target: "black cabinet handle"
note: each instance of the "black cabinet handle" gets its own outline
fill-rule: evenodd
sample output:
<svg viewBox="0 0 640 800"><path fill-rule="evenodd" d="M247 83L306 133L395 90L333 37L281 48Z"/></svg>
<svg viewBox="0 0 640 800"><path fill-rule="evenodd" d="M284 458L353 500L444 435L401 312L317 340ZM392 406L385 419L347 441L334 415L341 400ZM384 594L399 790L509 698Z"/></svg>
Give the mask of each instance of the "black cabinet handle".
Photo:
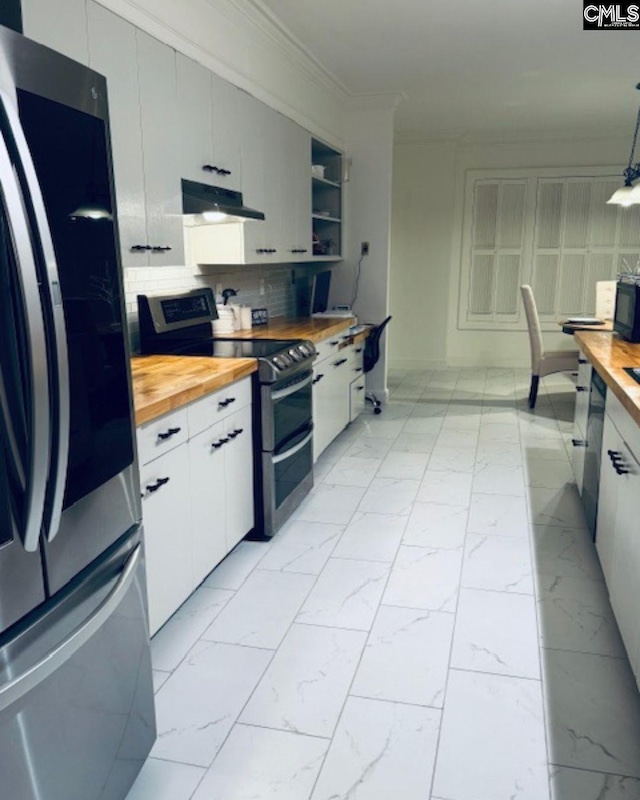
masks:
<svg viewBox="0 0 640 800"><path fill-rule="evenodd" d="M338 367L347 362L347 360L345 357L344 359L340 359L333 364L334 367Z"/></svg>
<svg viewBox="0 0 640 800"><path fill-rule="evenodd" d="M359 392L364 390L365 387L363 386L358 386L360 387L356 387Z"/></svg>
<svg viewBox="0 0 640 800"><path fill-rule="evenodd" d="M236 400L235 396L231 398L226 398L225 400L219 401L218 406L220 408L225 408L236 401Z"/></svg>
<svg viewBox="0 0 640 800"><path fill-rule="evenodd" d="M363 349L362 347L355 349L355 353L359 354L360 353L364 350Z"/></svg>
<svg viewBox="0 0 640 800"><path fill-rule="evenodd" d="M572 439L572 445L575 447L585 447L588 445L587 444L586 440L581 440L573 438Z"/></svg>
<svg viewBox="0 0 640 800"><path fill-rule="evenodd" d="M169 428L166 432L157 434L159 439L164 441L170 438L181 431L180 427L175 428Z"/></svg>
<svg viewBox="0 0 640 800"><path fill-rule="evenodd" d="M172 246L153 246L149 249L154 253L163 253L172 250Z"/></svg>
<svg viewBox="0 0 640 800"><path fill-rule="evenodd" d="M131 252L143 252L148 251L152 249L150 245L133 245L130 249Z"/></svg>
<svg viewBox="0 0 640 800"><path fill-rule="evenodd" d="M577 392L581 392L588 391L588 387L580 386L576 386L576 390Z"/></svg>
<svg viewBox="0 0 640 800"><path fill-rule="evenodd" d="M609 456L613 467L618 475L629 474L630 470L624 467L623 464L624 460L623 456L620 452L612 450L608 450L607 453Z"/></svg>
<svg viewBox="0 0 640 800"><path fill-rule="evenodd" d="M319 374L317 377L312 380L312 385L314 385L318 383L324 376L324 374Z"/></svg>
<svg viewBox="0 0 640 800"><path fill-rule="evenodd" d="M355 367L355 372L358 373L363 371L363 367L357 367L356 369Z"/></svg>
<svg viewBox="0 0 640 800"><path fill-rule="evenodd" d="M148 493L153 493L160 489L160 488L165 485L170 481L169 476L165 478L161 478L157 480L155 484L147 485L146 489Z"/></svg>
<svg viewBox="0 0 640 800"><path fill-rule="evenodd" d="M218 449L224 445L225 444L229 442L229 438L228 437L224 437L216 442L212 443L211 447L214 449Z"/></svg>
<svg viewBox="0 0 640 800"><path fill-rule="evenodd" d="M206 164L201 167L203 171L211 172L215 172L216 174L224 176L231 175L231 171L226 169L215 166L215 165Z"/></svg>
<svg viewBox="0 0 640 800"><path fill-rule="evenodd" d="M339 344L339 340L332 340L334 341L330 341L329 343L331 346L335 346Z"/></svg>
<svg viewBox="0 0 640 800"><path fill-rule="evenodd" d="M277 252L278 251L274 248L257 248L256 251L257 254L272 254Z"/></svg>
<svg viewBox="0 0 640 800"><path fill-rule="evenodd" d="M587 363L587 359L585 359L579 358L578 361L579 364L585 364Z"/></svg>

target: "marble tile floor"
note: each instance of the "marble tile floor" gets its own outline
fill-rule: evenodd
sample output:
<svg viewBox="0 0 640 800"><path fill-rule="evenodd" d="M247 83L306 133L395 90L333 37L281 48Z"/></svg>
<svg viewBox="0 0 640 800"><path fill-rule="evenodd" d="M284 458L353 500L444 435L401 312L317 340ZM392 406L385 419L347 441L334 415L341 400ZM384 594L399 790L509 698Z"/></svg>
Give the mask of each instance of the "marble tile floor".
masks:
<svg viewBox="0 0 640 800"><path fill-rule="evenodd" d="M390 374L390 400L379 417L365 413L327 449L317 464L314 489L285 527L268 543L242 542L152 640L159 737L127 800L580 800L638 800L640 796L640 700L611 611L595 551L584 524L569 461L574 392L569 377L552 375L543 381L535 414L526 407L529 377L525 370L463 369Z"/></svg>

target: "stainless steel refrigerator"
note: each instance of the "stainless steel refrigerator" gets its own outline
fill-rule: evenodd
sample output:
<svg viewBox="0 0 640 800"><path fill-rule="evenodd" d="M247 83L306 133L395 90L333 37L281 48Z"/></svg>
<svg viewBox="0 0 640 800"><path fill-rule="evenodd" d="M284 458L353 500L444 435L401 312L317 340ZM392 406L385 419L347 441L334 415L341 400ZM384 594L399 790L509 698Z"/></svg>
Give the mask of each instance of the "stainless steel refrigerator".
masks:
<svg viewBox="0 0 640 800"><path fill-rule="evenodd" d="M122 282L112 175L105 80L96 73L5 28L0 28L0 800L123 800L155 740L155 725L147 622L140 505Z"/></svg>

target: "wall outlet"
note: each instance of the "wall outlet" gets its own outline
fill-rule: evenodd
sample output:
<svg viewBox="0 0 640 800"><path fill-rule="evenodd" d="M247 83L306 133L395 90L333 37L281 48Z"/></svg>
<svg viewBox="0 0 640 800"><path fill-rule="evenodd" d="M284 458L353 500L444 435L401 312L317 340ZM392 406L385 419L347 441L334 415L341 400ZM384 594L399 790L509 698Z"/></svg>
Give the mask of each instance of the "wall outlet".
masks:
<svg viewBox="0 0 640 800"><path fill-rule="evenodd" d="M367 256L369 253L369 249L370 247L369 242L365 241L361 242L361 256Z"/></svg>
<svg viewBox="0 0 640 800"><path fill-rule="evenodd" d="M264 296L265 292L265 282L264 278L261 278L259 284L259 294L260 296Z"/></svg>

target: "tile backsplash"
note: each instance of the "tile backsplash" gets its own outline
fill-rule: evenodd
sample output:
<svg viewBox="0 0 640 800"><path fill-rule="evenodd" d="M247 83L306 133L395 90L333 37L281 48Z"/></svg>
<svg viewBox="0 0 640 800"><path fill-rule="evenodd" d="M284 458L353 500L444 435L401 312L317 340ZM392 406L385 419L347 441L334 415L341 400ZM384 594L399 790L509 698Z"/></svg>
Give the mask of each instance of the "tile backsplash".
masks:
<svg viewBox="0 0 640 800"><path fill-rule="evenodd" d="M235 289L238 293L233 302L242 305L254 307L266 307L270 317L307 315L312 275L317 271L316 265L287 265L208 268L207 273L195 273L193 266L125 268L124 273L125 300L128 317L132 352L138 352L139 346L137 315L137 294L159 294L185 291L204 286L210 287L214 292L218 286ZM260 294L261 281L264 281L264 294Z"/></svg>

